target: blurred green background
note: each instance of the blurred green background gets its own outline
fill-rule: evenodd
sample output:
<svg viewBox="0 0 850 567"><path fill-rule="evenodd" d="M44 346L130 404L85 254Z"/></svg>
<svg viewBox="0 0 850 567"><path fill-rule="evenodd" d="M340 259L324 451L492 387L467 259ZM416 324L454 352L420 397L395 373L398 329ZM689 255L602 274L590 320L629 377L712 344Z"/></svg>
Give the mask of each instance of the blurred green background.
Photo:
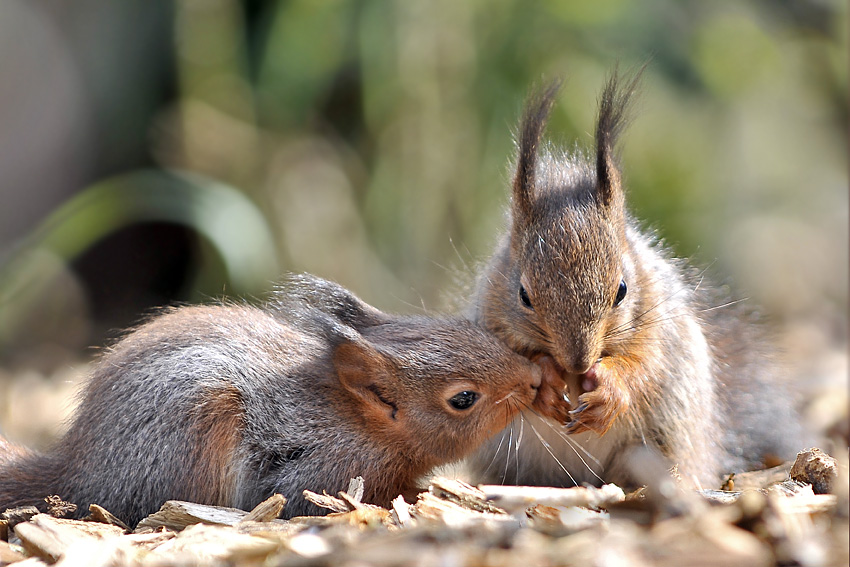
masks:
<svg viewBox="0 0 850 567"><path fill-rule="evenodd" d="M848 257L848 178L847 3L839 0L729 0L463 1L321 0L296 1L4 0L0 6L0 363L0 383L11 384L34 369L39 377L67 369L157 305L230 296L261 297L283 271L308 271L339 281L379 307L395 311L440 310L462 303L462 284L489 253L504 223L514 126L528 89L543 78L567 77L550 125L548 134L555 143L583 148L591 144L598 92L616 61L625 69L650 61L635 119L623 140L622 157L632 208L682 256L691 257L763 307L800 376L817 386L846 372ZM0 411L17 404L7 389Z"/></svg>

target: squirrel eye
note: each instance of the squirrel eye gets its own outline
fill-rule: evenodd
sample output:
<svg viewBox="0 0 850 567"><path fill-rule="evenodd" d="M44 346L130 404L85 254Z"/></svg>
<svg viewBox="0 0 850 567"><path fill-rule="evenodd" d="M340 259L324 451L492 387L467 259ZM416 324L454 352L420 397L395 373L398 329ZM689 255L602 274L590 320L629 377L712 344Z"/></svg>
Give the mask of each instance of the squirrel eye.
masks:
<svg viewBox="0 0 850 567"><path fill-rule="evenodd" d="M627 287L625 281L621 279L614 302L614 307L619 306L622 302L627 292Z"/></svg>
<svg viewBox="0 0 850 567"><path fill-rule="evenodd" d="M521 283L519 290L519 297L522 303L525 307L529 309L533 309L530 299L524 286Z"/></svg>
<svg viewBox="0 0 850 567"><path fill-rule="evenodd" d="M461 410L465 410L471 408L477 400L479 396L478 392L470 391L462 391L449 399L449 403L454 409Z"/></svg>

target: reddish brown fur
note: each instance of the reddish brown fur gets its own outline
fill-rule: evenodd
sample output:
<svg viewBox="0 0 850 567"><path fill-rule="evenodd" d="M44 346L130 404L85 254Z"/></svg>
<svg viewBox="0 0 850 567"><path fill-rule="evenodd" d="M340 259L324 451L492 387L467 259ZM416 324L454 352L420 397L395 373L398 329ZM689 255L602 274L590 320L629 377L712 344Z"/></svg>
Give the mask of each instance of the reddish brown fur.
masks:
<svg viewBox="0 0 850 567"><path fill-rule="evenodd" d="M570 398L579 400L580 411L576 411L576 419L569 429L570 434L591 430L603 436L621 415L627 415L633 403L647 396L651 397L660 393L660 385L655 381L644 381L639 376L641 367L636 356L603 357L592 369L593 377L588 380L584 375L570 376L565 379L570 393Z"/></svg>
<svg viewBox="0 0 850 567"><path fill-rule="evenodd" d="M197 464L195 468L186 470L185 486L189 487L188 499L198 502L206 502L216 505L229 505L234 501L237 472L234 466L244 424L244 419L240 393L234 386L211 391L206 399L193 408L194 420L189 435L196 438L192 445L196 453L194 460Z"/></svg>

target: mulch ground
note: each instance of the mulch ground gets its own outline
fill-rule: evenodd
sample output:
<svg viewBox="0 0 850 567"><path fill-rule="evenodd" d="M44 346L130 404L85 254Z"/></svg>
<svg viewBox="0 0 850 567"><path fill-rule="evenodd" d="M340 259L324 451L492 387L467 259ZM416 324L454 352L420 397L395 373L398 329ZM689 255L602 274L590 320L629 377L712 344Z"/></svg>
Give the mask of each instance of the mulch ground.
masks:
<svg viewBox="0 0 850 567"><path fill-rule="evenodd" d="M47 515L25 507L6 511L0 518L0 565L117 566L295 565L300 566L557 566L709 566L848 565L848 467L817 450L801 453L795 463L734 477L719 491L686 491L678 486L673 475L663 475L656 484L626 495L617 487L559 489L532 487L489 486L473 487L457 481L436 477L412 505L400 498L388 509L360 502L363 479L353 479L348 491L333 495L308 493L310 500L331 512L327 515L278 520L286 499L277 494L250 512L171 500L132 530L105 510L95 505L86 521L61 518L72 510L58 498L51 499Z"/></svg>

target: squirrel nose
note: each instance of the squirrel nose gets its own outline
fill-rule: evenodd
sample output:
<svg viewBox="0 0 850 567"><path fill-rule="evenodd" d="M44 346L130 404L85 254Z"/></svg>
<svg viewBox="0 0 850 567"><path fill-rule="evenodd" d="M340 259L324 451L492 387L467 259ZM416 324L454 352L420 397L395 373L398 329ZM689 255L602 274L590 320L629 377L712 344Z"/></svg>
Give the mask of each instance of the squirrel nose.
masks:
<svg viewBox="0 0 850 567"><path fill-rule="evenodd" d="M531 380L529 384L531 388L536 390L540 387L543 380L543 371L540 366L534 364L531 368Z"/></svg>
<svg viewBox="0 0 850 567"><path fill-rule="evenodd" d="M586 373L592 369L598 360L598 357L585 356L581 356L574 359L571 366L567 368L568 372L580 375Z"/></svg>

